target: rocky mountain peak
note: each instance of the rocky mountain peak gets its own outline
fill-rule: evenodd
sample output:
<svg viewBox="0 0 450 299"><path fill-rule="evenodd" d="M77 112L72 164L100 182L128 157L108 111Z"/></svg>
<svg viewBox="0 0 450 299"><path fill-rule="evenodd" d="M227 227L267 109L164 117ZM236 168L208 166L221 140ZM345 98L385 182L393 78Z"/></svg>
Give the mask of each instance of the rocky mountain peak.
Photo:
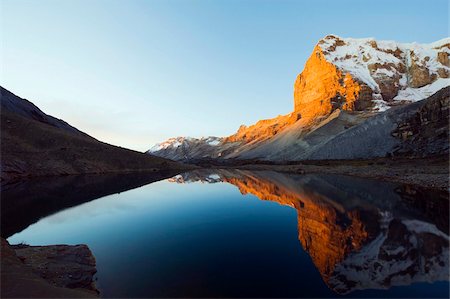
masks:
<svg viewBox="0 0 450 299"><path fill-rule="evenodd" d="M395 106L400 106L428 98L440 90L450 85L450 37L429 44L407 43L378 40L371 38L342 38L335 35L328 35L317 43L303 70L297 77L294 84L294 109L291 113L260 121L250 126L242 125L235 134L219 139L218 146L211 146L206 139L197 139L194 143L177 140L169 140L152 148L151 153L164 157L178 160L212 158L273 159L283 160L310 157L316 149L349 128L356 125L377 114ZM382 155L387 153L382 149Z"/></svg>
<svg viewBox="0 0 450 299"><path fill-rule="evenodd" d="M450 84L449 74L450 70L449 56L450 52L450 38L446 38L430 44L406 43L378 40L371 38L356 39L352 38L343 38L333 35L328 35L319 41L311 58L320 50L326 61L334 65L336 69L346 76L350 75L360 86L360 90L357 96L359 102L366 102L371 105L355 106L357 110L370 108L379 111L406 101L411 102L419 100L429 96L441 88Z"/></svg>

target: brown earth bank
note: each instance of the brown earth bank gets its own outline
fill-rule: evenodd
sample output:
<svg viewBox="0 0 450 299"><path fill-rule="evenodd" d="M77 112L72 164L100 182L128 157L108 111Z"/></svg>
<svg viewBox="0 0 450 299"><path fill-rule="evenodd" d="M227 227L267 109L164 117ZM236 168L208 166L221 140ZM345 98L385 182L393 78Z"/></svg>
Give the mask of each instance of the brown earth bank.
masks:
<svg viewBox="0 0 450 299"><path fill-rule="evenodd" d="M298 161L289 161L281 164L274 162L254 160L231 160L218 162L212 160L196 161L196 165L206 168L232 168L254 170L271 170L280 172L297 173L328 173L348 175L401 183L429 188L434 188L444 190L448 190L449 186L449 157L445 155L423 158L381 158L361 160L320 160Z"/></svg>
<svg viewBox="0 0 450 299"><path fill-rule="evenodd" d="M86 245L70 245L32 246L22 245L10 246L6 240L1 238L1 298L94 298L99 296L99 293L95 286L94 280L94 276L96 272L96 264L95 259L92 253Z"/></svg>

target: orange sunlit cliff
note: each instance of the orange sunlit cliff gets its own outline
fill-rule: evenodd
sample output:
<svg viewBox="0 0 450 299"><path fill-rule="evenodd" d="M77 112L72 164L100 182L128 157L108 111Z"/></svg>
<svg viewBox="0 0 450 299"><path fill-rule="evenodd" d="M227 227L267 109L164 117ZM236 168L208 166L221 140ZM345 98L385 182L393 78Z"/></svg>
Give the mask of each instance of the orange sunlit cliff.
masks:
<svg viewBox="0 0 450 299"><path fill-rule="evenodd" d="M399 93L401 88L419 88L432 83L439 79L444 79L449 77L447 69L450 65L448 55L449 43L443 40L441 45L436 44L432 48L420 53L423 49L419 47L410 49L408 45L394 45L390 42L370 40L363 40L342 39L333 35L328 35L315 46L311 55L306 62L304 69L297 77L294 84L294 110L291 114L261 121L248 127L242 126L237 133L227 138L229 142L244 141L265 140L275 135L283 129L299 120L304 128L336 110L359 111L369 110L375 107L374 99L385 101L386 105L395 104L393 100L396 96L400 97L397 104L409 100L408 96ZM358 73L360 68L364 70L357 79L351 75L350 69ZM343 48L348 52L341 54Z"/></svg>
<svg viewBox="0 0 450 299"><path fill-rule="evenodd" d="M328 35L316 44L302 71L295 80L293 93L294 109L288 114L269 119L261 120L249 126L242 125L236 133L227 137L189 138L182 137L172 138L151 148L148 153L171 159L191 162L210 159L224 160L231 159L281 161L291 161L325 159L355 159L381 157L388 155L404 155L407 151L401 151L397 145L398 139L392 139L389 122L385 117L382 122L372 120L380 114L387 113L397 119L395 123L403 122L408 116L400 111L396 113L389 111L391 107L408 107L411 112L421 107L408 105L422 100L441 101L430 97L450 85L449 39L444 39L430 44L400 43L393 41L377 41L372 38L354 39ZM427 147L434 148L427 154L448 153L448 148L441 145L447 143L441 135L430 138ZM414 156L423 156L423 150L416 148L407 154ZM444 93L435 97L445 98ZM436 108L437 115L443 109ZM375 134L364 134L368 130ZM410 135L412 141L416 136Z"/></svg>
<svg viewBox="0 0 450 299"><path fill-rule="evenodd" d="M352 77L349 73L344 75L335 65L327 61L325 58L320 45L316 45L301 74L298 75L294 85L294 111L300 114L302 119L306 119L307 123L313 121L315 118L328 115L335 109L350 110L354 110L355 106L354 102L357 100L361 87Z"/></svg>
<svg viewBox="0 0 450 299"><path fill-rule="evenodd" d="M248 142L265 140L272 137L285 128L299 121L304 128L310 125L316 120L329 115L336 109L347 110L351 111L356 109L355 103L360 97L360 91L369 91L371 96L371 91L364 85L359 84L349 73L345 74L341 71L333 64L326 60L320 45L316 45L312 54L307 61L303 71L297 76L294 86L294 111L287 115L283 115L270 119L262 120L251 126L241 126L237 133L226 138L225 142L236 142L241 141Z"/></svg>

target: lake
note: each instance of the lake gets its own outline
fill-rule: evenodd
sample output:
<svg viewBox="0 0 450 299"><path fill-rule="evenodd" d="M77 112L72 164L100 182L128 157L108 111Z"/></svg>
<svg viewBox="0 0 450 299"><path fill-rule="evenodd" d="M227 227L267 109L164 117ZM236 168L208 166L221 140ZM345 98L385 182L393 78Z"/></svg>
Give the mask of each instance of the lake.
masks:
<svg viewBox="0 0 450 299"><path fill-rule="evenodd" d="M161 180L171 174L90 176L36 179L2 188L2 234L12 245L22 242L32 245L67 244L87 244L95 255L97 263L97 285L103 297L428 297L449 297L449 201L447 192L415 188L410 186L346 176L313 174L307 175L225 169L221 170L197 170Z"/></svg>

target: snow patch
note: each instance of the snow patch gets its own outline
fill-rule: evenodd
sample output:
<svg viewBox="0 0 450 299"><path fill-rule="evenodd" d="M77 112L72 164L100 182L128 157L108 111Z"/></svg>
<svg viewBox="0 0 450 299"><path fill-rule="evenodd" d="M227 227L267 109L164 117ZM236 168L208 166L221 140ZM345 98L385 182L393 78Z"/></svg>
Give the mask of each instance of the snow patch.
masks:
<svg viewBox="0 0 450 299"><path fill-rule="evenodd" d="M217 174L212 174L208 176L209 178L215 180L219 180L220 178L221 177Z"/></svg>
<svg viewBox="0 0 450 299"><path fill-rule="evenodd" d="M449 236L445 234L445 233L441 231L433 224L417 220L405 220L401 221L407 226L408 230L419 234L420 233L428 233L436 235L441 237L447 240L450 240Z"/></svg>
<svg viewBox="0 0 450 299"><path fill-rule="evenodd" d="M404 89L399 91L398 95L393 99L397 101L400 100L405 100L413 102L422 100L432 95L443 88L450 86L450 78L440 78L431 84L420 88L414 88L408 87Z"/></svg>
<svg viewBox="0 0 450 299"><path fill-rule="evenodd" d="M330 34L318 42L324 54L325 58L339 69L345 73L350 73L353 77L369 86L373 91L375 106L375 110L380 111L384 111L390 108L385 99L377 97L380 93L380 88L377 82L383 81L387 78L399 78L399 94L393 100L403 100L412 102L424 99L439 90L450 85L450 79L440 78L438 70L450 72L450 68L439 62L438 57L438 52L445 52L450 54L450 50L447 45L450 43L450 38L446 38L430 44L406 43L400 43L393 41L379 41L372 38L364 38L360 39L348 38L341 38ZM431 75L437 76L437 80L431 84L420 88L412 88L409 86L408 73L408 68L412 65L413 61L427 69Z"/></svg>

